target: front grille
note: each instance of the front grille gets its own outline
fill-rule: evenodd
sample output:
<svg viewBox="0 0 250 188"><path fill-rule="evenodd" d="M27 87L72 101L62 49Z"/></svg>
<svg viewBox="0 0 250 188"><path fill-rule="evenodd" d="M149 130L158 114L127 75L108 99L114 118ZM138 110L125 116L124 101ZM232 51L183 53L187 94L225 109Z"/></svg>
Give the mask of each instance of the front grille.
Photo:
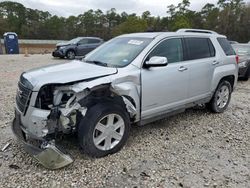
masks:
<svg viewBox="0 0 250 188"><path fill-rule="evenodd" d="M19 81L18 86L16 98L16 103L19 110L20 110L24 115L28 107L32 91L26 87L20 82Z"/></svg>

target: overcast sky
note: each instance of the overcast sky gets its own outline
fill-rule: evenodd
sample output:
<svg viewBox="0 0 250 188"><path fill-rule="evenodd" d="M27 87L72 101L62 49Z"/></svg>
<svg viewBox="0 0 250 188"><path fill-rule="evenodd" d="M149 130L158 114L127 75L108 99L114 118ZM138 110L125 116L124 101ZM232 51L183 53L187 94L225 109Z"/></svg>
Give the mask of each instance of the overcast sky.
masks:
<svg viewBox="0 0 250 188"><path fill-rule="evenodd" d="M179 3L183 0L13 0L21 3L25 6L29 8L43 10L61 16L67 17L71 15L78 15L90 9L100 9L104 11L114 8L120 13L124 11L128 13L137 13L139 16L143 11L149 10L153 16L166 16L167 6L173 4L177 5ZM212 0L208 1L200 0L190 0L191 4L190 9L195 10L200 10L207 2L216 4L219 0ZM250 0L245 0L246 2L250 2ZM4 0L0 0L0 2L2 1Z"/></svg>

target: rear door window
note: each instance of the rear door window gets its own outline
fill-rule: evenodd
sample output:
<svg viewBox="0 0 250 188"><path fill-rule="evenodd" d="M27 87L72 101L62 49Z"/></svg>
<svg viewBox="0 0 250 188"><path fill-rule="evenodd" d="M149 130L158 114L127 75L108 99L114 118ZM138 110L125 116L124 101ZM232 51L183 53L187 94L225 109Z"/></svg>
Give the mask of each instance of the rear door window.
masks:
<svg viewBox="0 0 250 188"><path fill-rule="evenodd" d="M184 38L185 44L186 44L187 52L187 60L203 59L204 58L214 57L215 55L215 50L213 45L209 38L201 38L191 37L189 38Z"/></svg>
<svg viewBox="0 0 250 188"><path fill-rule="evenodd" d="M88 44L96 44L100 43L100 40L96 39L88 39Z"/></svg>
<svg viewBox="0 0 250 188"><path fill-rule="evenodd" d="M218 41L223 50L227 56L236 55L236 54L228 40L225 38L217 38Z"/></svg>
<svg viewBox="0 0 250 188"><path fill-rule="evenodd" d="M88 40L86 39L82 39L77 43L80 45L84 45L88 43Z"/></svg>

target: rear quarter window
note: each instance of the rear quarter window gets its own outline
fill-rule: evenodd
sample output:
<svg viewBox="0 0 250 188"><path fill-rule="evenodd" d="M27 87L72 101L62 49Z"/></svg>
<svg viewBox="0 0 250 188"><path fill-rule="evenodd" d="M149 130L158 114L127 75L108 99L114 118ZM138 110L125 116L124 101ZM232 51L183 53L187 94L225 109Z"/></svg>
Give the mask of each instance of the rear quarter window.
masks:
<svg viewBox="0 0 250 188"><path fill-rule="evenodd" d="M185 38L184 40L186 45L187 51L187 60L203 59L204 58L214 57L215 55L215 50L213 45L209 38L203 38L192 37L188 38Z"/></svg>
<svg viewBox="0 0 250 188"><path fill-rule="evenodd" d="M236 55L235 51L234 50L229 42L226 38L217 38L218 41L224 52L227 56Z"/></svg>

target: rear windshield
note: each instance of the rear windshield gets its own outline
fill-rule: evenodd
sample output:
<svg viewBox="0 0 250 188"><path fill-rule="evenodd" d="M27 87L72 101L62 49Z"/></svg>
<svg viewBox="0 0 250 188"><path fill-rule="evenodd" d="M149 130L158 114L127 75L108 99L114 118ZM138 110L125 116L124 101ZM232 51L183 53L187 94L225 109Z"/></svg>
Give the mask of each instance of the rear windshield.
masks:
<svg viewBox="0 0 250 188"><path fill-rule="evenodd" d="M234 50L229 42L226 38L219 38L217 39L220 45L227 56L236 55L235 51Z"/></svg>
<svg viewBox="0 0 250 188"><path fill-rule="evenodd" d="M234 49L237 53L239 55L244 56L248 55L246 56L250 56L250 45L232 45Z"/></svg>

